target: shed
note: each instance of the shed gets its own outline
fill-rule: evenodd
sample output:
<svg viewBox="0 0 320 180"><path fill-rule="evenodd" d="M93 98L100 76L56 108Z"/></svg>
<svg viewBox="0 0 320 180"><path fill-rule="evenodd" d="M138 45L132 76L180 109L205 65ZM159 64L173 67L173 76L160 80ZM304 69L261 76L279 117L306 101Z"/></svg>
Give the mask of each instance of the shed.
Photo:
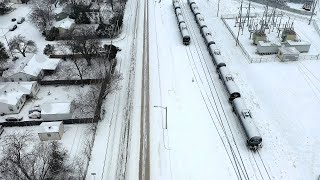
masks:
<svg viewBox="0 0 320 180"><path fill-rule="evenodd" d="M257 48L257 52L260 54L277 54L279 47L281 47L281 44L278 42L270 42L262 41L258 41Z"/></svg>
<svg viewBox="0 0 320 180"><path fill-rule="evenodd" d="M300 52L294 47L281 47L280 46L279 51L277 55L281 61L294 61L298 60Z"/></svg>
<svg viewBox="0 0 320 180"><path fill-rule="evenodd" d="M58 121L56 122L44 122L40 124L39 130L38 134L41 141L56 140L61 140L61 139L63 135L64 130L63 123L62 121Z"/></svg>
<svg viewBox="0 0 320 180"><path fill-rule="evenodd" d="M68 101L70 102L51 102L45 103L41 105L41 116L44 121L59 120L63 120L70 119L72 118L73 108L73 101Z"/></svg>
<svg viewBox="0 0 320 180"><path fill-rule="evenodd" d="M308 52L310 48L311 44L309 42L305 41L301 41L287 40L285 46L288 47L295 47L300 53L304 52Z"/></svg>

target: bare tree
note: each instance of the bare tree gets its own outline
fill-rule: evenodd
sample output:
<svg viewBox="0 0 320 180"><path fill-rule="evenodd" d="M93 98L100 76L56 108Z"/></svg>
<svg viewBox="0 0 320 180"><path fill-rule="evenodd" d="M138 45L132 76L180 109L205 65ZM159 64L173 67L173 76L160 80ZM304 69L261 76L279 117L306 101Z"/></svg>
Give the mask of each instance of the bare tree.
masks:
<svg viewBox="0 0 320 180"><path fill-rule="evenodd" d="M101 88L97 85L93 85L89 88L91 89L85 93L80 92L76 94L78 95L77 96L75 100L75 111L78 111L74 113L77 114L79 114L81 116L86 115L89 117L93 117L95 109L97 105L97 99L99 95L99 88ZM80 117L83 118L85 117Z"/></svg>
<svg viewBox="0 0 320 180"><path fill-rule="evenodd" d="M19 35L13 37L9 42L9 46L12 50L16 50L20 53L25 57L26 57L26 53L34 53L38 50L37 49L35 42L31 40L25 40L27 39L23 36Z"/></svg>
<svg viewBox="0 0 320 180"><path fill-rule="evenodd" d="M64 42L64 44L68 49L74 53L74 54L79 53L86 59L87 63L88 66L92 65L91 60L98 55L98 49L99 51L101 45L101 41L100 39L96 39L95 33L95 29L93 28L81 28L73 31L72 38L71 40L68 40Z"/></svg>
<svg viewBox="0 0 320 180"><path fill-rule="evenodd" d="M84 86L83 77L84 73L87 71L87 67L85 66L84 65L81 61L78 61L80 60L74 57L72 57L71 60L74 64L76 67L78 73L77 74L80 78L82 88Z"/></svg>
<svg viewBox="0 0 320 180"><path fill-rule="evenodd" d="M64 162L67 157L67 153L66 150L62 149L60 144L56 142L43 143L43 142L36 143L33 147L29 144L33 144L34 138L29 132L24 133L14 133L6 136L1 139L2 143L2 156L0 160L0 179L13 180L19 179L22 180L56 180L65 179L68 175L69 172L71 172Z"/></svg>
<svg viewBox="0 0 320 180"><path fill-rule="evenodd" d="M9 56L3 43L1 41L0 43L0 63L1 65L4 61L5 63L8 58L9 60Z"/></svg>
<svg viewBox="0 0 320 180"><path fill-rule="evenodd" d="M52 5L53 1L43 0L39 0L35 1L32 8L32 12L30 15L31 22L35 24L41 31L43 31L52 26L54 18L54 13L52 7Z"/></svg>

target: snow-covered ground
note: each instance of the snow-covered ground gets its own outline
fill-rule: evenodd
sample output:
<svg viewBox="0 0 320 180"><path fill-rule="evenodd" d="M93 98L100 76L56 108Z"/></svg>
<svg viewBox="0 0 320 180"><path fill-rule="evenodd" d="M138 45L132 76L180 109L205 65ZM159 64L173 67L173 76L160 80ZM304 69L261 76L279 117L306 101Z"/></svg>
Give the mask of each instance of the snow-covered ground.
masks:
<svg viewBox="0 0 320 180"><path fill-rule="evenodd" d="M263 137L263 148L257 153L253 154L245 146L244 133L237 119L232 112L225 95L224 90L217 76L195 22L186 1L180 1L183 5L183 14L187 20L187 24L191 33L191 43L188 48L183 45L172 6L171 1L154 2L150 7L151 13L151 42L155 42L150 50L152 55L151 85L152 89L151 94L152 99L151 105L160 105L168 107L167 129L165 129L166 123L165 110L154 108L151 112L151 145L152 179L240 179L234 163L234 158L228 158L229 147L225 148L222 142L226 142L228 138L239 161L243 160L244 165L239 167L247 172L249 178L244 178L247 173L240 172L243 179L316 179L319 174L319 135L317 117L317 110L320 106L319 95L319 83L320 73L315 70L320 66L320 61L311 61L280 63L249 64L239 47L235 46L235 41L224 25L221 19L216 17L217 5L218 1L197 1L197 2L214 37L217 44L221 47L221 51L231 72L233 72L246 104L252 111L256 120L256 124ZM220 3L220 14L233 14L238 12L239 1L226 0ZM219 122L219 115L215 116L215 112L225 113ZM301 31L308 31L308 26L301 26ZM226 128L227 133L223 134L222 127ZM218 110L212 110L217 109L214 102L218 103ZM261 12L258 6L256 12ZM238 143L236 147L233 139ZM218 95L221 101L219 105ZM218 132L222 135L220 139Z"/></svg>
<svg viewBox="0 0 320 180"><path fill-rule="evenodd" d="M320 107L320 61L304 61L298 62L249 64L239 47L235 46L235 41L220 18L216 16L218 0L196 1L230 70L233 74L247 106L251 109L257 126L263 138L263 146L259 153L252 153L245 145L245 137L242 127L232 111L225 90L217 76L215 69L186 0L179 0L191 37L191 45L183 46L171 0L149 2L150 72L150 167L151 179L249 179L316 179L320 173L319 137L320 138L318 111ZM105 114L103 120L99 123L88 171L86 179L94 179L90 173L96 173L95 179L138 179L139 165L140 112L143 28L143 1L129 0L126 6L123 31L114 44L123 49L118 55L117 70L122 74L121 89L107 96L104 106ZM71 130L65 134L68 149L75 154L81 145L80 140L76 138L85 136L79 125L70 125ZM239 1L226 0L220 2L220 14L233 14L238 12ZM299 25L298 29L305 38L313 42L318 40L312 38L308 26ZM38 42L45 46L45 42L38 31L30 31L38 33L28 36L43 39ZM254 11L261 12L263 6L258 5ZM164 109L155 106L167 107L167 117ZM320 15L313 17L319 23ZM318 47L319 42L315 42L314 47ZM28 26L28 21L23 25Z"/></svg>

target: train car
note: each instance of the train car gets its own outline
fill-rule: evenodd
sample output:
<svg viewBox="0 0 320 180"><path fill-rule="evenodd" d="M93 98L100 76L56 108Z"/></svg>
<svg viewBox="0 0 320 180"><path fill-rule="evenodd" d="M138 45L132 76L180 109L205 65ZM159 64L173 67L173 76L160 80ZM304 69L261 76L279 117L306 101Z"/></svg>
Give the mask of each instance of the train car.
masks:
<svg viewBox="0 0 320 180"><path fill-rule="evenodd" d="M208 35L212 35L208 28L207 27L203 27L201 30L201 34L203 38Z"/></svg>
<svg viewBox="0 0 320 180"><path fill-rule="evenodd" d="M201 30L203 27L207 27L206 22L205 24L204 18L201 14L197 14L195 17L197 23Z"/></svg>
<svg viewBox="0 0 320 180"><path fill-rule="evenodd" d="M181 9L179 2L177 0L173 0L173 3L172 1L174 9L180 8Z"/></svg>
<svg viewBox="0 0 320 180"><path fill-rule="evenodd" d="M250 150L254 150L255 151L262 147L262 138L257 128L254 123L254 119L252 115L250 110L248 109L244 103L242 98L237 98L232 101L233 109L238 118L239 118L240 122L244 129L246 135L247 141L247 146L248 146Z"/></svg>
<svg viewBox="0 0 320 180"><path fill-rule="evenodd" d="M191 9L191 5L193 4L196 4L194 0L188 0L188 3Z"/></svg>
<svg viewBox="0 0 320 180"><path fill-rule="evenodd" d="M180 23L180 29L183 40L183 44L185 45L189 45L190 43L190 35L187 29L187 27L185 23Z"/></svg>
<svg viewBox="0 0 320 180"><path fill-rule="evenodd" d="M190 5L192 11L194 15L200 14L200 11L198 6L194 3Z"/></svg>
<svg viewBox="0 0 320 180"><path fill-rule="evenodd" d="M229 71L227 67L225 66L223 67L222 67L217 70L220 78L223 84L227 90L228 94L229 102L231 102L235 99L241 97L241 95L238 87L234 81L234 79L232 75Z"/></svg>
<svg viewBox="0 0 320 180"><path fill-rule="evenodd" d="M183 14L179 14L175 17L177 17L178 23L178 24L185 23L184 18L182 15Z"/></svg>
<svg viewBox="0 0 320 180"><path fill-rule="evenodd" d="M213 62L215 65L217 70L221 67L222 67L226 66L225 61L224 61L220 51L216 45L217 44L212 44L210 45L209 46L209 54L211 55Z"/></svg>
<svg viewBox="0 0 320 180"><path fill-rule="evenodd" d="M213 37L210 33L209 35L207 35L203 38L205 38L205 42L207 46L208 49L210 45L215 44Z"/></svg>
<svg viewBox="0 0 320 180"><path fill-rule="evenodd" d="M178 9L175 9L175 12L176 16L181 15L182 15L182 12L180 8L176 8Z"/></svg>

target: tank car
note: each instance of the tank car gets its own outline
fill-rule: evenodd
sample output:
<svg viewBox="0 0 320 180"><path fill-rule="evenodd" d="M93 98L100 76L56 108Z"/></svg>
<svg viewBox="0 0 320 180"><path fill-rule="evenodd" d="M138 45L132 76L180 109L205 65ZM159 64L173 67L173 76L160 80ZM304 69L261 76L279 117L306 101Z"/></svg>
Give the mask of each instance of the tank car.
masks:
<svg viewBox="0 0 320 180"><path fill-rule="evenodd" d="M220 78L228 93L229 102L231 102L236 98L237 98L241 97L241 95L238 87L234 81L234 79L233 77L226 66L223 66L217 70L218 72L219 78Z"/></svg>
<svg viewBox="0 0 320 180"><path fill-rule="evenodd" d="M247 141L247 145L249 148L250 149L256 151L257 149L262 147L262 138L256 126L255 126L253 117L250 110L248 109L244 103L242 98L237 98L232 101L233 109L235 113L239 119L241 124L242 125L246 135Z"/></svg>
<svg viewBox="0 0 320 180"><path fill-rule="evenodd" d="M177 17L178 23L178 24L185 23L184 18L182 15L183 14L179 14L175 17Z"/></svg>
<svg viewBox="0 0 320 180"><path fill-rule="evenodd" d="M210 45L209 46L209 54L211 55L213 62L215 65L217 70L221 67L227 66L226 65L224 61L220 51L216 45L217 44L212 44Z"/></svg>
<svg viewBox="0 0 320 180"><path fill-rule="evenodd" d="M190 43L190 35L187 29L187 27L185 23L180 23L180 29L183 40L183 44L185 45L189 45Z"/></svg>
<svg viewBox="0 0 320 180"><path fill-rule="evenodd" d="M172 1L174 9L181 8L179 2L177 0L173 0L173 3Z"/></svg>
<svg viewBox="0 0 320 180"><path fill-rule="evenodd" d="M194 15L200 14L200 11L198 7L195 3L194 3L190 5L192 11Z"/></svg>
<svg viewBox="0 0 320 180"><path fill-rule="evenodd" d="M175 12L176 16L181 15L182 15L182 12L180 8L176 8L178 9L175 9Z"/></svg>
<svg viewBox="0 0 320 180"><path fill-rule="evenodd" d="M190 9L192 4L196 4L194 0L188 0L188 4L190 5Z"/></svg>
<svg viewBox="0 0 320 180"><path fill-rule="evenodd" d="M196 20L196 21L200 28L201 30L203 27L207 27L206 22L205 24L204 17L200 14L198 14L195 16Z"/></svg>

